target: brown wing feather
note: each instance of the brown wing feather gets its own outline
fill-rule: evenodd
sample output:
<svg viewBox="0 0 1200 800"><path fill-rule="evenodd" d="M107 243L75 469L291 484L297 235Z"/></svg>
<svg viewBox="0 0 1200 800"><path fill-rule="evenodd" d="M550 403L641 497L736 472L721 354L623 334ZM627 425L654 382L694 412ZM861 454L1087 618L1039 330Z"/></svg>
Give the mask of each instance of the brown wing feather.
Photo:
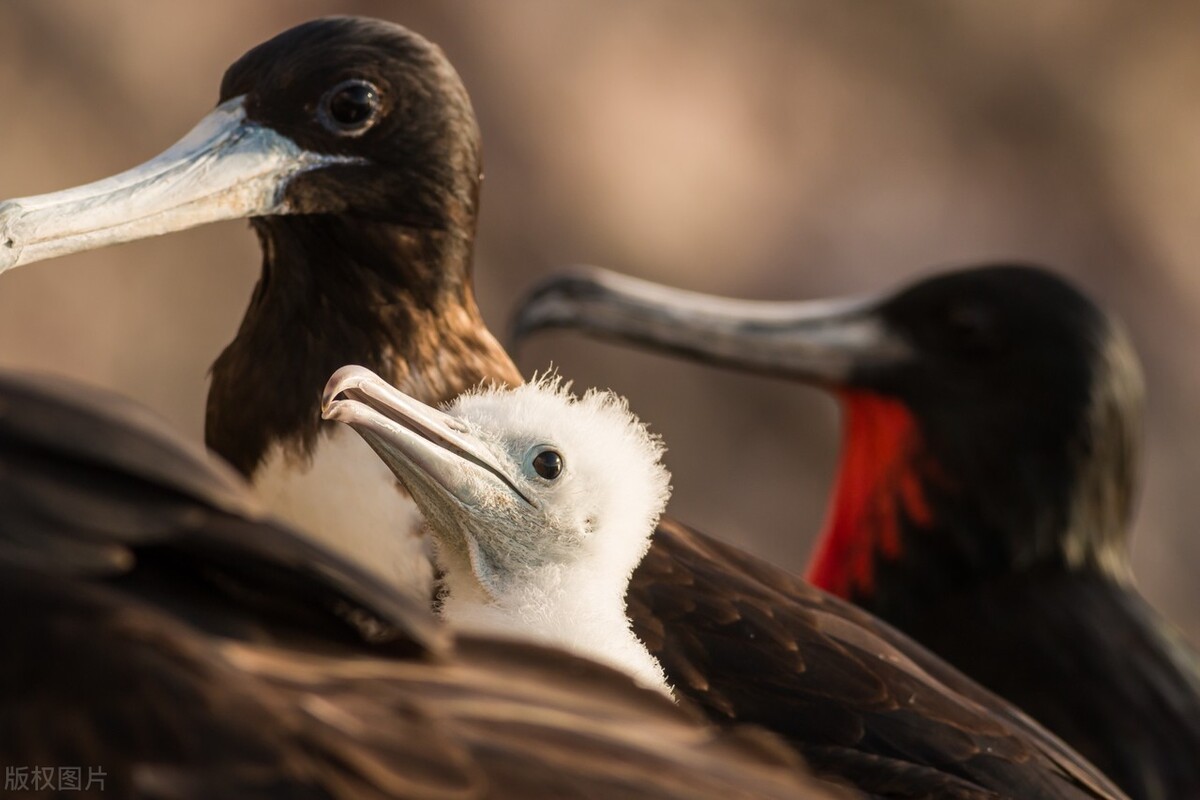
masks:
<svg viewBox="0 0 1200 800"><path fill-rule="evenodd" d="M325 654L212 636L114 589L2 567L0 574L0 607L19 620L0 635L6 657L0 661L0 761L6 764L103 766L107 796L203 797L460 798L490 797L669 798L828 798L852 796L808 778L796 755L772 736L751 731L722 733L654 693L639 689L621 674L562 653L510 642L465 639L452 657L403 659Z"/></svg>
<svg viewBox="0 0 1200 800"><path fill-rule="evenodd" d="M1016 709L988 693L882 622L772 566L677 523L664 520L649 555L634 576L629 595L630 612L638 632L662 662L678 691L701 705L716 721L757 723L786 736L817 770L843 776L864 790L887 797L988 796L1063 798L1122 797L1121 793L1096 770Z"/></svg>
<svg viewBox="0 0 1200 800"><path fill-rule="evenodd" d="M131 404L110 396L74 398L65 387L0 375L0 615L0 765L99 767L106 773L101 797L308 799L589 797L596 798L832 798L846 795L809 778L792 749L764 732L722 732L617 672L556 651L504 641L451 640L426 609L397 596L290 532L256 516L240 482L145 419Z"/></svg>

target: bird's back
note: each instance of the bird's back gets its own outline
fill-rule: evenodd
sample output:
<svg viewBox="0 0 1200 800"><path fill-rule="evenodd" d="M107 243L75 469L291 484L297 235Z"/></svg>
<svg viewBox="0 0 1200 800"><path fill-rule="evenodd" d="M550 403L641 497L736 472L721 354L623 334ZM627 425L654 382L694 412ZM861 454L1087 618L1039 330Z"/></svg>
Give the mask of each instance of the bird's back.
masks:
<svg viewBox="0 0 1200 800"><path fill-rule="evenodd" d="M1111 798L1123 796L1101 773L1020 711L984 689L884 622L780 569L670 520L662 521L649 554L630 582L629 607L635 630L661 662L678 694L702 705L713 719L760 724L790 739L816 771L843 776L868 793L887 798Z"/></svg>
<svg viewBox="0 0 1200 800"><path fill-rule="evenodd" d="M992 581L905 622L905 627L914 637L989 688L1017 704L1092 761L1137 800L1200 797L1200 662L1194 649L1133 590L1101 576L1047 570Z"/></svg>
<svg viewBox="0 0 1200 800"><path fill-rule="evenodd" d="M790 749L763 732L725 734L659 695L639 689L621 673L554 650L485 638L451 640L427 609L260 514L244 483L138 406L115 396L55 380L0 374L0 612L8 622L0 628L0 763L7 767L6 789L87 797L313 799L611 797L681 800L685 798L831 798L843 795L812 780Z"/></svg>

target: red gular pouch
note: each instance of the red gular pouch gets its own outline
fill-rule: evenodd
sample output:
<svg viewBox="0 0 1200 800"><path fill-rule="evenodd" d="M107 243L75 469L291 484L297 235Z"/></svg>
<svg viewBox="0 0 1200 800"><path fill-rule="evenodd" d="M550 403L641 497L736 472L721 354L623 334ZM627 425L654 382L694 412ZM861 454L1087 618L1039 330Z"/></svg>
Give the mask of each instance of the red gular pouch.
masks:
<svg viewBox="0 0 1200 800"><path fill-rule="evenodd" d="M916 418L901 401L861 390L839 392L845 417L843 450L837 479L825 526L806 576L812 584L844 598L871 596L874 592L876 558L898 560L904 547L901 532L901 514L915 527L926 528L933 524L933 514L926 496L921 472L923 444Z"/></svg>

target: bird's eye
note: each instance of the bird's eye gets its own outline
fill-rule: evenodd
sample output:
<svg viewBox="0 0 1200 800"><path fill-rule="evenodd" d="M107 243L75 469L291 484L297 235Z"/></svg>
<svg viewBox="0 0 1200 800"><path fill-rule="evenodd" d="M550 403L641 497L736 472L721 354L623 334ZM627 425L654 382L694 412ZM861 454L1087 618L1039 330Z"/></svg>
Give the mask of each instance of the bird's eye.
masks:
<svg viewBox="0 0 1200 800"><path fill-rule="evenodd" d="M999 333L994 315L987 308L973 305L951 306L945 310L942 322L946 344L950 349L958 352L971 353L993 350L999 345Z"/></svg>
<svg viewBox="0 0 1200 800"><path fill-rule="evenodd" d="M552 449L543 449L535 455L530 463L534 471L541 477L547 480L554 480L562 473L564 466L564 460L560 453Z"/></svg>
<svg viewBox="0 0 1200 800"><path fill-rule="evenodd" d="M358 79L350 79L340 83L329 91L322 99L319 116L323 125L331 131L340 135L359 135L374 124L379 114L381 104L378 90L372 83Z"/></svg>

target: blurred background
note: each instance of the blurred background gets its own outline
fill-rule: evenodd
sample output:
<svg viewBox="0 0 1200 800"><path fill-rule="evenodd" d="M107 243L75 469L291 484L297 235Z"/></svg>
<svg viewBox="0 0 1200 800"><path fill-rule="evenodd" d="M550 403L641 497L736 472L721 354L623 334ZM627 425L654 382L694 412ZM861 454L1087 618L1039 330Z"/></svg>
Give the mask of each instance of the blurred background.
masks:
<svg viewBox="0 0 1200 800"><path fill-rule="evenodd" d="M1136 569L1144 592L1195 641L1200 641L1200 542L1190 533L1200 516L1200 355L1200 46L1200 4L1183 0L1134 5L1115 0L897 3L679 0L380 2L300 1L152 4L136 0L6 0L0 7L0 198L61 189L124 169L165 149L214 104L224 68L245 50L296 22L330 13L366 14L400 21L443 45L471 92L484 134L486 178L476 263L480 303L493 330L503 333L512 301L535 280L568 263L590 262L689 288L751 298L804 298L885 288L939 267L1006 257L1041 261L1068 274L1128 323L1144 361L1149 387L1145 474L1134 542ZM226 223L16 271L0 279L0 366L48 368L121 390L151 405L187 433L200 437L208 366L233 335L258 275L258 248L245 222ZM794 570L802 569L823 518L840 436L834 402L803 387L705 369L554 333L528 346L518 360L527 373L553 361L580 385L611 385L668 440L676 516Z"/></svg>

